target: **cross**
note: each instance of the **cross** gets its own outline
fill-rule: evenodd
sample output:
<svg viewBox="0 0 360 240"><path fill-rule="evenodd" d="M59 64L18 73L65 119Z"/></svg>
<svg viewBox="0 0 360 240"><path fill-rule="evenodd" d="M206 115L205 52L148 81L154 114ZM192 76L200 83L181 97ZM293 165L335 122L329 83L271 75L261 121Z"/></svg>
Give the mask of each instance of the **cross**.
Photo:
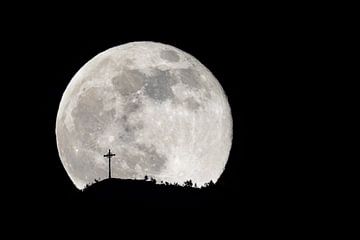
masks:
<svg viewBox="0 0 360 240"><path fill-rule="evenodd" d="M109 148L108 154L107 154L103 156L109 159L109 178L111 178L111 157L115 156L115 154L111 153L110 149Z"/></svg>

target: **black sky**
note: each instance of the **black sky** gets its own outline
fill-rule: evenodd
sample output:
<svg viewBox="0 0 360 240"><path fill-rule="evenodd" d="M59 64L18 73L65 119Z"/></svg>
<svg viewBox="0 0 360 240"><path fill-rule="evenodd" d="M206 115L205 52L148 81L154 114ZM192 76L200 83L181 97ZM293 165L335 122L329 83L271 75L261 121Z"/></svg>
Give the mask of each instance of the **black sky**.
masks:
<svg viewBox="0 0 360 240"><path fill-rule="evenodd" d="M56 115L62 94L70 80L80 67L98 53L112 47L132 41L155 41L172 45L189 53L198 59L216 76L226 93L231 107L233 120L233 142L228 163L218 183L220 187L212 193L214 200L210 205L198 206L204 210L213 209L251 216L267 213L274 215L276 211L301 211L308 199L298 193L304 190L299 183L306 180L299 172L307 162L302 161L301 151L295 150L292 139L304 129L299 122L307 120L293 109L300 109L301 99L296 97L304 86L310 86L310 81L306 74L310 64L305 60L310 47L319 44L316 36L318 28L294 11L281 11L275 6L216 5L198 6L185 3L172 4L167 3L153 11L147 10L147 5L129 6L121 4L102 7L94 5L91 11L70 6L61 9L54 6L40 6L35 10L19 12L16 19L7 18L4 52L9 53L8 61L12 63L9 72L10 86L4 89L4 95L11 96L5 102L7 120L16 126L8 139L11 145L9 149L12 167L4 171L14 179L9 187L11 194L6 195L8 202L17 202L24 210L45 212L49 209L76 208L83 198L67 176L58 156L56 145L55 130ZM143 198L156 198L150 190L139 189L139 195ZM173 203L174 209L182 203L181 195ZM138 196L124 196L131 210L131 199ZM192 195L187 194L186 201L191 202ZM144 197L144 192L151 195Z"/></svg>

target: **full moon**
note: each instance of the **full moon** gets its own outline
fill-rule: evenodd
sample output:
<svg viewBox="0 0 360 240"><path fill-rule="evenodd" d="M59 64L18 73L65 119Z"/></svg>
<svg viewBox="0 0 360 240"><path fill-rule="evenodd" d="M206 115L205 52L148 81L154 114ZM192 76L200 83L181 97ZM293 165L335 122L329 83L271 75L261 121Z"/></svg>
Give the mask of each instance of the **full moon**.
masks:
<svg viewBox="0 0 360 240"><path fill-rule="evenodd" d="M131 42L107 50L97 55L85 64L72 78L62 97L56 119L56 137L59 156L68 175L78 189L82 189L98 180L108 179L108 160L104 156L110 148L115 155L111 160L111 178L128 179L142 179L146 176L154 178L158 182L165 182L182 184L189 179L199 187L211 181L216 182L224 170L230 152L232 140L232 118L229 103L222 87L212 73L193 56L170 45L152 42Z"/></svg>

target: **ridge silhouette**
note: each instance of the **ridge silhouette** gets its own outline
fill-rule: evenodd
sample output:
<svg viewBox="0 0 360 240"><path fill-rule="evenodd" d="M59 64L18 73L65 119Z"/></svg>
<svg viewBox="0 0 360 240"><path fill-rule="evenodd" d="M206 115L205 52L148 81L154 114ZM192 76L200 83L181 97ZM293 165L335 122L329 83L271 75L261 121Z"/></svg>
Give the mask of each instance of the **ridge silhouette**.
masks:
<svg viewBox="0 0 360 240"><path fill-rule="evenodd" d="M144 178L148 180L133 180L109 178L101 181L99 181L85 188L81 194L87 201L94 201L94 203L103 202L107 203L111 202L118 203L123 203L131 206L144 207L148 208L151 207L180 207L194 207L198 208L204 207L208 207L213 205L224 197L222 186L217 186L212 182L201 188L193 188L191 180L185 182L184 185L166 183L156 184L154 179L146 177Z"/></svg>

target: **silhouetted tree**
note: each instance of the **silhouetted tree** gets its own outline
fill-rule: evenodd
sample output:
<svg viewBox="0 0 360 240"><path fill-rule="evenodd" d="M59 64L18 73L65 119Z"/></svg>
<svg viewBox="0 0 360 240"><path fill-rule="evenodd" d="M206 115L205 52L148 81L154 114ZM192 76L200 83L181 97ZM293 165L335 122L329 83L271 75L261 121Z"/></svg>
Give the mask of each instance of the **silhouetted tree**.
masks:
<svg viewBox="0 0 360 240"><path fill-rule="evenodd" d="M148 180L148 176L146 175L145 174L144 180L147 181Z"/></svg>
<svg viewBox="0 0 360 240"><path fill-rule="evenodd" d="M204 187L213 187L215 185L213 181L212 180L209 182L204 184Z"/></svg>
<svg viewBox="0 0 360 240"><path fill-rule="evenodd" d="M155 183L156 183L156 180L152 177L150 177L150 182Z"/></svg>
<svg viewBox="0 0 360 240"><path fill-rule="evenodd" d="M188 180L184 182L184 186L187 187L192 187L193 184L191 180Z"/></svg>

